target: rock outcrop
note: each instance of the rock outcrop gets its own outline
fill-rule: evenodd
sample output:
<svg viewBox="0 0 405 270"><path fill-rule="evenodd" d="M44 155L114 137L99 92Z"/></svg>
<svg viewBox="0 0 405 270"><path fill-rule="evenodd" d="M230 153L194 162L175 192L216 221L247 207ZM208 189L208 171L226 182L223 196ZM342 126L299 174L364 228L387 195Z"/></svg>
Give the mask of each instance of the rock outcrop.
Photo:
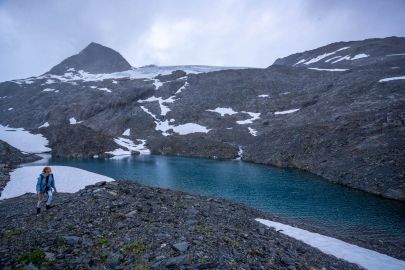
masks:
<svg viewBox="0 0 405 270"><path fill-rule="evenodd" d="M97 43L92 42L84 49L78 54L72 56L66 59L59 64L53 67L48 73L58 75L64 74L65 72L82 71L95 74L100 73L110 73L123 71L128 70L132 68L130 64L126 61L122 55L115 51L109 48L104 46Z"/></svg>
<svg viewBox="0 0 405 270"><path fill-rule="evenodd" d="M40 157L36 155L32 154L24 154L24 153L5 142L0 140L0 196L2 190L3 190L10 178L10 173L17 165L21 163L32 162L40 159Z"/></svg>

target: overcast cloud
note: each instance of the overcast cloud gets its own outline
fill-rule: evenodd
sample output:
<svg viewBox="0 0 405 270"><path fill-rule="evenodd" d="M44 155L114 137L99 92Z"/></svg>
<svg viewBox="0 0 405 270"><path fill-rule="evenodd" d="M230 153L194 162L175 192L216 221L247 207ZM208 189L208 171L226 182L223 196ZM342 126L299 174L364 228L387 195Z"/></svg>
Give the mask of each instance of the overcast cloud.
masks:
<svg viewBox="0 0 405 270"><path fill-rule="evenodd" d="M297 52L311 49L337 41L357 40L374 37L405 36L405 0L374 1L338 0L334 1L312 0L271 1L267 0L211 0L134 1L68 0L64 1L52 0L33 1L13 0L8 1L0 0L0 81L42 74L67 57L78 52L93 41L117 50L134 66L153 64L161 65L194 64L233 66L267 67L277 58Z"/></svg>

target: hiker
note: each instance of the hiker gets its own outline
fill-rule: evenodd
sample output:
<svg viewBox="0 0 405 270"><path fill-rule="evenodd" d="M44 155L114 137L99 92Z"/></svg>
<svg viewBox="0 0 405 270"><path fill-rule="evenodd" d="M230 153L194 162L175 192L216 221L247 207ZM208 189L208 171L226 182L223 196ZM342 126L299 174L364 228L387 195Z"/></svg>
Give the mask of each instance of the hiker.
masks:
<svg viewBox="0 0 405 270"><path fill-rule="evenodd" d="M48 197L46 201L46 209L50 209L51 207L52 195L52 188L54 192L56 192L54 176L53 175L51 168L47 166L48 167L44 167L43 172L39 175L36 186L36 190L38 197L37 210L37 214L41 213L40 212L41 206L44 196L45 192L48 196Z"/></svg>

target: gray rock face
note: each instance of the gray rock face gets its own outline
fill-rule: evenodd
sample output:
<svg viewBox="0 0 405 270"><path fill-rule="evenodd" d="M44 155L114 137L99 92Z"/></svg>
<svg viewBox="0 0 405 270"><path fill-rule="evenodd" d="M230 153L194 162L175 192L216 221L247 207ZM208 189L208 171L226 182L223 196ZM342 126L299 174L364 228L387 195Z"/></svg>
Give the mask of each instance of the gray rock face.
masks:
<svg viewBox="0 0 405 270"><path fill-rule="evenodd" d="M75 125L67 125L40 129L44 136L48 139L50 148L52 149L51 153L54 158L71 158L73 159L90 158L96 155L100 158L109 156L105 152L114 150L116 146L112 138L80 124Z"/></svg>
<svg viewBox="0 0 405 270"><path fill-rule="evenodd" d="M28 162L32 162L40 159L40 157L33 154L25 154L23 153L19 150L5 142L0 140L0 164L15 165L22 163Z"/></svg>
<svg viewBox="0 0 405 270"><path fill-rule="evenodd" d="M53 74L59 75L63 74L68 71L72 68L77 71L82 70L91 73L109 73L123 71L131 69L131 65L117 52L109 48L96 43L92 42L84 49L78 54L70 57L66 59L56 66L51 69L48 73Z"/></svg>
<svg viewBox="0 0 405 270"><path fill-rule="evenodd" d="M321 48L280 59L267 69L236 69L194 74L174 69L172 74L150 75L137 70L135 76L123 77L72 78L68 76L43 76L0 83L0 124L21 127L43 133L48 138L54 156L82 158L96 154L102 156L107 151L120 147L113 142L113 137L123 137L137 143L145 139L145 145L152 153L228 159L240 158L245 161L302 169L317 174L331 181L394 199L405 200L405 126L405 91L405 80L382 80L388 78L405 76L405 38L388 38L330 44ZM69 126L71 116L82 123ZM51 125L46 128L38 128L46 122ZM130 135L122 135L127 128L131 130ZM154 66L152 70L156 74L160 67ZM348 55L344 60L333 62Z"/></svg>
<svg viewBox="0 0 405 270"><path fill-rule="evenodd" d="M297 67L336 69L345 69L362 66L371 65L380 65L386 63L392 63L398 61L402 62L405 61L405 54L403 49L405 38L403 37L391 37L382 39L378 38L368 39L361 41L339 42L333 43L316 49L294 54L286 57L277 59L274 63L274 65L283 65Z"/></svg>
<svg viewBox="0 0 405 270"><path fill-rule="evenodd" d="M21 163L32 162L41 158L37 155L31 154L24 154L24 153L5 142L0 140L0 195L10 178L10 173L17 165Z"/></svg>

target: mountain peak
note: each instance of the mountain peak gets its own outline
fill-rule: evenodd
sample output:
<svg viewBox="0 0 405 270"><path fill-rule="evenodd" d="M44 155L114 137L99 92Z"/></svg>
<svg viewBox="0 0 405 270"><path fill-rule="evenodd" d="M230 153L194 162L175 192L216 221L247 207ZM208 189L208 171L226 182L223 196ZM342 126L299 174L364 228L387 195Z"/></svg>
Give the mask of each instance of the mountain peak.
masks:
<svg viewBox="0 0 405 270"><path fill-rule="evenodd" d="M63 74L72 68L77 71L82 70L87 72L96 74L99 73L107 73L118 72L127 70L131 69L131 66L120 53L112 49L97 43L91 42L90 44L77 54L70 57L64 60L59 64L53 67L48 73L53 74L59 75Z"/></svg>

